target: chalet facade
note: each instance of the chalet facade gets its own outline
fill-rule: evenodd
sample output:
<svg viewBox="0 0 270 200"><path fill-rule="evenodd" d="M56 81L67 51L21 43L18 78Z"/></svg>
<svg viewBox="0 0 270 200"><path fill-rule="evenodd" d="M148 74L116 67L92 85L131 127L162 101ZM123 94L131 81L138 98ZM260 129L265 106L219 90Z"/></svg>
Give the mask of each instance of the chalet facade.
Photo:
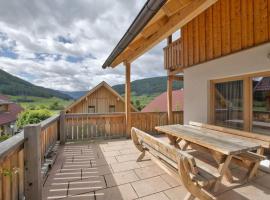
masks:
<svg viewBox="0 0 270 200"><path fill-rule="evenodd" d="M184 0L153 1L149 0L145 5L128 30L104 64L102 68L115 67L121 63L126 65L126 99L130 99L130 75L131 63L161 41L167 39L167 45L164 49L164 67L168 74L168 115L170 119L172 109L172 82L184 76L184 123L187 124L191 121L206 123L253 132L270 136L270 112L268 104L269 100L269 89L257 91L255 87L259 81L270 77L270 5L268 1L260 0ZM172 42L172 35L180 30L180 38ZM127 118L131 115L127 109ZM133 36L128 32L134 32Z"/></svg>
<svg viewBox="0 0 270 200"><path fill-rule="evenodd" d="M123 98L109 85L104 81L103 81L84 95L84 96L80 98L65 109L66 113L107 113L124 112L125 110L125 103ZM132 111L136 111L136 108L132 107Z"/></svg>
<svg viewBox="0 0 270 200"><path fill-rule="evenodd" d="M19 113L23 111L23 107L22 109L20 106L13 102L9 100L9 98L3 95L0 95L0 136L3 135L13 135L16 131L16 121L19 114Z"/></svg>

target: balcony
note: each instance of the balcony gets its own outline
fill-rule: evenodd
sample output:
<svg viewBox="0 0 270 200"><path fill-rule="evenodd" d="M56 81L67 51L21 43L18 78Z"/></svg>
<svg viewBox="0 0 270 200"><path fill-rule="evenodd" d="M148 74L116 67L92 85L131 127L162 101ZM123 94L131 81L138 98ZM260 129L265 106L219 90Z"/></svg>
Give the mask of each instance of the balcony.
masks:
<svg viewBox="0 0 270 200"><path fill-rule="evenodd" d="M114 200L135 199L183 199L187 192L184 186L175 180L147 157L141 162L135 162L140 153L135 147L131 140L126 138L125 113L107 114L61 114L46 120L39 124L28 126L20 133L2 143L0 147L0 197L4 200L14 199L19 200L26 198L30 195L36 199L70 199L74 200L93 199L110 199ZM270 192L268 184L270 175L260 171L256 179L246 184L236 187L225 182L223 189L218 195L219 199L257 199L268 199ZM167 113L158 112L154 113L131 113L131 125L167 141L167 138L161 135L155 130L155 126L168 124ZM183 112L173 112L173 123L182 123L183 117ZM242 171L238 168L232 168L232 172L238 176L242 176ZM212 162L209 158L203 156L203 159Z"/></svg>
<svg viewBox="0 0 270 200"><path fill-rule="evenodd" d="M166 47L163 49L164 53L164 69L166 70L173 71L177 69L181 68L182 64L181 55L182 46L181 42L181 38L178 39L171 43Z"/></svg>

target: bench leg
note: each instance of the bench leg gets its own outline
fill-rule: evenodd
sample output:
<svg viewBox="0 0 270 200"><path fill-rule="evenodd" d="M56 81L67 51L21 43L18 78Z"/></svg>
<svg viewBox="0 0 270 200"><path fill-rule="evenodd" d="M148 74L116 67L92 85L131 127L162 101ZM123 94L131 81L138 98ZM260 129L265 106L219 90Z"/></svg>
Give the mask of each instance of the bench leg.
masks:
<svg viewBox="0 0 270 200"><path fill-rule="evenodd" d="M185 197L184 200L194 200L196 198L189 192L188 192Z"/></svg>
<svg viewBox="0 0 270 200"><path fill-rule="evenodd" d="M141 153L139 157L138 157L136 161L139 162L141 162L145 155L145 150L142 152Z"/></svg>

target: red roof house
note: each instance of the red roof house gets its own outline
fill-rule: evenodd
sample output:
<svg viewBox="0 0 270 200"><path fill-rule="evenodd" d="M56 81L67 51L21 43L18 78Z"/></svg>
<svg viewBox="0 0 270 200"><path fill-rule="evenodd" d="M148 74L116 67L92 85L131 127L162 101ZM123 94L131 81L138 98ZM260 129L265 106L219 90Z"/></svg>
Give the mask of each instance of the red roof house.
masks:
<svg viewBox="0 0 270 200"><path fill-rule="evenodd" d="M15 122L19 113L23 111L23 108L19 106L19 105L15 103L10 101L8 97L3 95L0 95L0 125L2 125L10 123Z"/></svg>
<svg viewBox="0 0 270 200"><path fill-rule="evenodd" d="M141 112L167 112L167 92L165 92L160 95L156 97L156 98L143 108ZM180 90L176 90L172 92L172 103L173 111L183 111L184 95L184 90L182 89Z"/></svg>

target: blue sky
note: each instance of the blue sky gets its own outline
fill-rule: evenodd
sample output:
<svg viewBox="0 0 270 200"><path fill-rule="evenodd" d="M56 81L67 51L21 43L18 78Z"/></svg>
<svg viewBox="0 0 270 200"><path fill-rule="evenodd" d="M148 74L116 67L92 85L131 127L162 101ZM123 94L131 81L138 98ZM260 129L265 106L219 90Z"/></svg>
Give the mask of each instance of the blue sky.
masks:
<svg viewBox="0 0 270 200"><path fill-rule="evenodd" d="M71 91L86 90L105 80L111 85L124 83L124 67L120 66L115 69L108 69L104 70L100 67L127 29L145 2L145 0L102 0L98 1L92 0L78 0L74 1L60 0L53 1L49 0L35 1L37 0L0 0L0 68L14 75L18 76L35 84L42 86L60 90L67 90ZM162 50L165 44L164 41L132 64L132 80L162 75L166 74L163 68L163 57ZM146 67L152 69L145 72Z"/></svg>

